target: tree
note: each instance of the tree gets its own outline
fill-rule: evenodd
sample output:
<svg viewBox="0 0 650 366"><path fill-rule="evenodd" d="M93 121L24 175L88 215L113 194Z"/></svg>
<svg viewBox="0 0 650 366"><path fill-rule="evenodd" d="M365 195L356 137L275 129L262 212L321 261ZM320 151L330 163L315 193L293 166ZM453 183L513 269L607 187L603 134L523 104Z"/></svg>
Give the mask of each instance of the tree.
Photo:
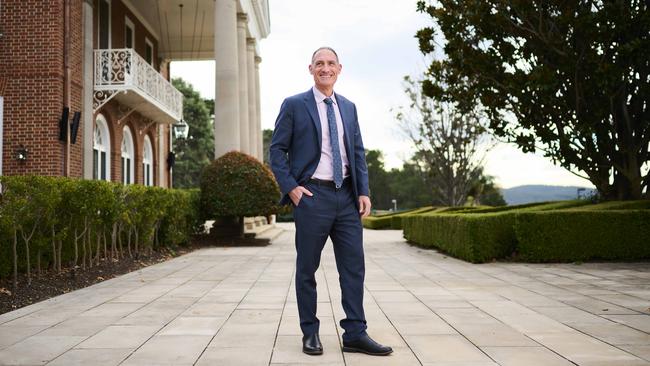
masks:
<svg viewBox="0 0 650 366"><path fill-rule="evenodd" d="M174 139L174 151L176 155L173 178L173 186L177 188L198 188L202 170L214 159L214 139L211 115L213 109L210 108L212 100L203 100L191 85L179 78L174 78L171 83L183 94L183 118L189 128L187 139Z"/></svg>
<svg viewBox="0 0 650 366"><path fill-rule="evenodd" d="M272 137L273 131L274 130L269 129L265 129L262 131L263 137L263 163L267 165L267 166L271 166L270 165L269 149Z"/></svg>
<svg viewBox="0 0 650 366"><path fill-rule="evenodd" d="M479 106L489 119L489 127L496 135L515 143L525 152L541 150L556 163L590 180L604 199L639 199L647 189L650 179L647 168L649 156L650 124L650 66L648 50L650 46L650 3L641 0L619 1L574 1L552 0L510 1L495 0L475 1L440 0L435 2L418 1L418 11L428 13L439 27L440 35L434 27L422 28L417 34L420 49L426 56L445 49L446 59L437 59L432 62L422 89L424 94L437 100L457 103L464 111ZM445 45L437 41L444 35Z"/></svg>
<svg viewBox="0 0 650 366"><path fill-rule="evenodd" d="M477 178L473 183L468 195L473 198L473 203L476 205L499 206L505 206L507 204L501 192L501 190L496 184L493 176L484 174L483 168L481 167Z"/></svg>
<svg viewBox="0 0 650 366"><path fill-rule="evenodd" d="M389 180L389 174L385 171L382 150L366 150L366 162L368 174L370 197L372 201L372 205L377 209L388 209L393 207L392 203L393 195L388 184Z"/></svg>
<svg viewBox="0 0 650 366"><path fill-rule="evenodd" d="M433 99L423 94L420 84L408 76L404 78L405 91L411 101L408 111L400 109L396 116L403 129L413 142L417 150L414 158L421 171L426 173L429 186L432 191L433 203L448 206L460 206L465 203L472 183L479 175L482 158L479 149L485 136L485 130L481 122L481 114L474 108L459 109L453 102L437 102Z"/></svg>

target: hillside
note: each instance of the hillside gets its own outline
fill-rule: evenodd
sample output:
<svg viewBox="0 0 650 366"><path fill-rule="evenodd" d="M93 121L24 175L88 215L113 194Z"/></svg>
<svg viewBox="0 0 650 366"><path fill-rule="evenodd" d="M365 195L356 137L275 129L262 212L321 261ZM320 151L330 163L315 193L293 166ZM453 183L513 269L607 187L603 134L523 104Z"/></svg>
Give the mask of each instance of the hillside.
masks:
<svg viewBox="0 0 650 366"><path fill-rule="evenodd" d="M579 193L581 197L592 195L595 190L591 188L572 186L560 186L538 185L523 185L501 190L506 202L511 205L535 202L567 200L578 198L577 190L582 188L586 190Z"/></svg>

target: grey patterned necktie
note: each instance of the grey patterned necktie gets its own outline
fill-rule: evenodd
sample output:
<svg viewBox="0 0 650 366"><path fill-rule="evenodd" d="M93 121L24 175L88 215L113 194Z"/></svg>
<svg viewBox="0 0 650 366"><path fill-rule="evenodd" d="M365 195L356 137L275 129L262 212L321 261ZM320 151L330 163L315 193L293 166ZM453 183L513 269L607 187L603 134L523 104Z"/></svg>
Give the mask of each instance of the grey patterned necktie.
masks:
<svg viewBox="0 0 650 366"><path fill-rule="evenodd" d="M343 182L342 161L339 144L338 133L335 114L332 100L330 97L323 99L327 106L327 117L329 129L329 134L333 160L333 175L336 188L340 188Z"/></svg>

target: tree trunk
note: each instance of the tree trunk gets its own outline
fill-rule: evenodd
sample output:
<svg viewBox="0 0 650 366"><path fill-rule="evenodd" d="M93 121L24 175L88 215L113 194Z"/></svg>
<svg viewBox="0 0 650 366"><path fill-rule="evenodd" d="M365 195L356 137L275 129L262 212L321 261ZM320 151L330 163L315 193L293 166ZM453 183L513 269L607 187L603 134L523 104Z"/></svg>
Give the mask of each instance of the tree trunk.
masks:
<svg viewBox="0 0 650 366"><path fill-rule="evenodd" d="M117 237L116 239L117 233L118 224L116 221L113 225L112 229L111 238L111 251L110 256L111 260L112 260L116 259L117 255L116 250L116 243Z"/></svg>
<svg viewBox="0 0 650 366"><path fill-rule="evenodd" d="M127 242L127 247L128 253L130 258L133 258L133 255L131 247L131 243L132 227L129 227L128 229Z"/></svg>
<svg viewBox="0 0 650 366"><path fill-rule="evenodd" d="M13 246L12 244L13 264L13 283L14 291L13 293L15 294L17 290L17 260L18 262L17 247L18 240L17 233L17 229L14 227L13 231L14 235Z"/></svg>
<svg viewBox="0 0 650 366"><path fill-rule="evenodd" d="M135 245L134 249L135 253L135 258L138 259L139 257L139 233L137 228L134 228L135 236Z"/></svg>
<svg viewBox="0 0 650 366"><path fill-rule="evenodd" d="M52 239L51 237L52 243L51 241L52 247L52 252L53 264L52 268L57 271L59 267L57 264L57 260L58 258L57 253L57 249L55 235L54 225L52 225L51 229Z"/></svg>

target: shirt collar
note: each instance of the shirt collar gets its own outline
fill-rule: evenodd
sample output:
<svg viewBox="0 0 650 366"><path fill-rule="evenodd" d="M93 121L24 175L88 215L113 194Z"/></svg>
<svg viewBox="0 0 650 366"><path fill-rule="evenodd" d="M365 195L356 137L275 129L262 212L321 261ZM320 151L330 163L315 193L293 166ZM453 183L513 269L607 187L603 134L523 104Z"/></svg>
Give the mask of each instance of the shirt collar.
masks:
<svg viewBox="0 0 650 366"><path fill-rule="evenodd" d="M326 96L319 90L314 86L312 88L316 102L319 103L323 103L327 96ZM337 104L336 98L335 97L335 93L332 93L332 96L330 97L335 105Z"/></svg>

